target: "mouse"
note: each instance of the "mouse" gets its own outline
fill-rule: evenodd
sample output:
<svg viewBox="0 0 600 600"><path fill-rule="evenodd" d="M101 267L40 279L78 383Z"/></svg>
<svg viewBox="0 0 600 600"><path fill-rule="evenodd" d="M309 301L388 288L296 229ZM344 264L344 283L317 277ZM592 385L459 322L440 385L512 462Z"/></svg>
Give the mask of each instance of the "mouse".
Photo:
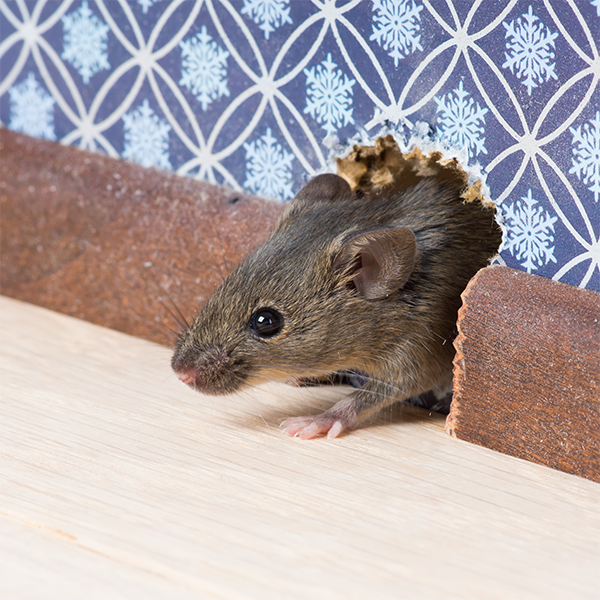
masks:
<svg viewBox="0 0 600 600"><path fill-rule="evenodd" d="M394 183L370 190L352 189L344 178L328 172L312 178L287 205L267 242L235 269L211 297L176 342L171 365L179 380L205 395L228 395L272 380L295 384L339 382L351 383L350 393L321 414L287 418L281 425L288 434L305 439L323 436L334 438L368 423L385 407L432 390L442 394L451 389L457 315L466 284L498 251L502 235L492 208L463 200L464 183L452 178L419 177L412 185Z"/></svg>

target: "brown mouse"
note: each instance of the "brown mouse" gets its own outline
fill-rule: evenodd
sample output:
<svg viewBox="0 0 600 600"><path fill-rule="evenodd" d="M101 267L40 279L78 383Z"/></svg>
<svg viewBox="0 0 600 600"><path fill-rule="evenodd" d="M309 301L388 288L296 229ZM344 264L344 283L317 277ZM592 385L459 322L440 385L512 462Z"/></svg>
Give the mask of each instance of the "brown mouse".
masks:
<svg viewBox="0 0 600 600"><path fill-rule="evenodd" d="M441 389L451 384L455 329L461 294L471 277L495 255L501 242L501 232L494 220L493 209L461 200L462 186L453 180L442 182L426 176L408 189L392 185L367 193L352 191L344 179L334 174L321 174L307 183L287 207L267 243L240 265L213 295L186 332L178 339L171 365L181 380L200 392L213 395L228 394L272 380L294 382L352 376L357 388L323 414L288 419L283 424L289 433L306 439L325 434L332 438L359 426L386 406L436 388Z"/></svg>

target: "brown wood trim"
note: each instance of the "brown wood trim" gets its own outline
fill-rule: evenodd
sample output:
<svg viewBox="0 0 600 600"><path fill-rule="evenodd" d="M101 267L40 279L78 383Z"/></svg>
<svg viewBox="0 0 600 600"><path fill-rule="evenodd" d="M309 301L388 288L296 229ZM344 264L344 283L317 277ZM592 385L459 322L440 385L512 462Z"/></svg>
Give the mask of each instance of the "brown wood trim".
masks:
<svg viewBox="0 0 600 600"><path fill-rule="evenodd" d="M176 313L175 304L189 320L233 267L252 249L265 241L284 205L203 182L46 141L34 139L2 128L0 132L0 207L2 218L0 269L1 293L153 341L170 345L179 326L163 304Z"/></svg>
<svg viewBox="0 0 600 600"><path fill-rule="evenodd" d="M600 294L504 267L494 266L482 270L472 280L463 294L463 306L459 313L454 376L454 398L445 429L454 436L502 452L600 482Z"/></svg>

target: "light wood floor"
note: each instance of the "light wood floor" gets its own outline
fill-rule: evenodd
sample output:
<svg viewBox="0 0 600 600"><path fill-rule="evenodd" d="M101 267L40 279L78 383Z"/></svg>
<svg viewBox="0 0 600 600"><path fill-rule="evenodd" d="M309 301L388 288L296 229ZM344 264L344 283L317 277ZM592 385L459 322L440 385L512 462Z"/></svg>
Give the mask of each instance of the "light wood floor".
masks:
<svg viewBox="0 0 600 600"><path fill-rule="evenodd" d="M16 301L0 299L0 410L0 599L178 599L182 598L265 599L545 599L600 598L600 485L446 437L441 417L406 409L390 413L379 424L335 440L302 441L281 435L277 424L286 416L306 413L332 402L331 392L275 386L238 397L208 399L188 390L171 375L168 349Z"/></svg>

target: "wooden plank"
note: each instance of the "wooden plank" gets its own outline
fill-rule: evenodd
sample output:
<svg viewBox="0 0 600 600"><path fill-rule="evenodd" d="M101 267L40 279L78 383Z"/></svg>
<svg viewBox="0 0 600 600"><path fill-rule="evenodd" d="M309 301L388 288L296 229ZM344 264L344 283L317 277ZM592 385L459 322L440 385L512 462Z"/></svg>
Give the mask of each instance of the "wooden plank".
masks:
<svg viewBox="0 0 600 600"><path fill-rule="evenodd" d="M138 563L134 569L127 562L115 558L115 548L105 551L99 546L92 548L67 534L44 527L41 523L26 520L13 513L0 513L0 554L2 578L0 582L0 590L3 600L52 599L100 599L131 600L136 598L164 600L189 599L198 598L196 594L180 585L174 585L167 574L143 568L144 564Z"/></svg>
<svg viewBox="0 0 600 600"><path fill-rule="evenodd" d="M463 294L463 306L459 313L453 401L446 429L455 437L600 482L600 294L500 266L493 266L480 271L472 280Z"/></svg>
<svg viewBox="0 0 600 600"><path fill-rule="evenodd" d="M0 301L0 371L2 418L0 422L0 553L2 598L135 598L318 599L477 598L597 598L600 487L594 483L445 436L442 417L408 409L392 411L374 426L335 440L303 441L281 435L277 425L283 417L323 409L340 391L267 387L250 394L221 398L202 397L179 383L169 370L169 350L152 343L3 297Z"/></svg>

